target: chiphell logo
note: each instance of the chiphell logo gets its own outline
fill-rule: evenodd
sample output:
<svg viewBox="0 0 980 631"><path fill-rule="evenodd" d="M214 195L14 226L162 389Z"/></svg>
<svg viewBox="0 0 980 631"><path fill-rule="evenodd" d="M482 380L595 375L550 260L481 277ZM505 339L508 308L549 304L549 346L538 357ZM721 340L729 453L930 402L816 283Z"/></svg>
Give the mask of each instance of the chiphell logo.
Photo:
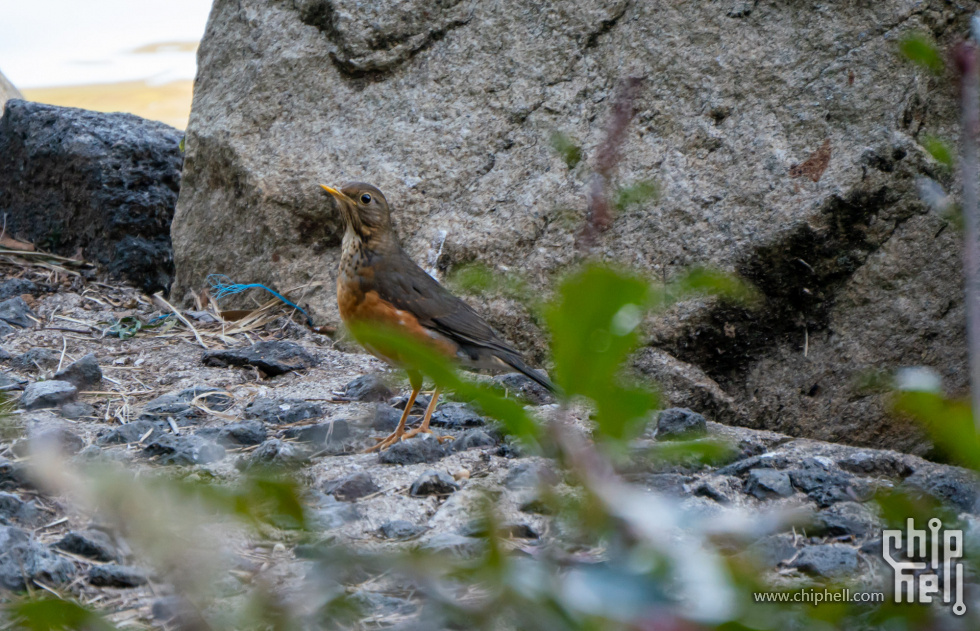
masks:
<svg viewBox="0 0 980 631"><path fill-rule="evenodd" d="M963 562L952 562L963 557L963 534L961 530L945 530L941 532L942 522L937 518L930 519L928 523L929 532L916 529L913 518L908 518L906 530L883 530L883 558L895 570L895 602L902 603L904 593L907 597L906 602L930 603L941 594L943 603L953 603L952 611L956 615L963 615L966 611L963 595ZM905 552L899 556L918 560L895 559L892 555L893 550Z"/></svg>

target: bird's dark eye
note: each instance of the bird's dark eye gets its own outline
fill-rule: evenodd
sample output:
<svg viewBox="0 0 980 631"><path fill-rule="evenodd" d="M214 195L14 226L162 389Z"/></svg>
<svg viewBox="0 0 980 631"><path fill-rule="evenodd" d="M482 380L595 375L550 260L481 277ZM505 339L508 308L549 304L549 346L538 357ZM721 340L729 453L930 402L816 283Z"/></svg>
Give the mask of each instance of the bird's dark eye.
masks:
<svg viewBox="0 0 980 631"><path fill-rule="evenodd" d="M361 202L365 204L366 204L370 203L372 198L370 194L364 193L360 198Z"/></svg>

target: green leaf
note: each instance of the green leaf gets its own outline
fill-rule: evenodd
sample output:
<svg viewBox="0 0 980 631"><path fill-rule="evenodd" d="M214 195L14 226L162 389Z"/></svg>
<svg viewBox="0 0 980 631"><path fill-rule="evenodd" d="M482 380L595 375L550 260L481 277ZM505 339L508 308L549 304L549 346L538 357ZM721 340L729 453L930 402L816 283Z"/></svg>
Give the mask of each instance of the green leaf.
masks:
<svg viewBox="0 0 980 631"><path fill-rule="evenodd" d="M757 300L759 295L756 289L737 276L708 267L694 266L672 282L669 289L670 293L678 299L688 297L693 294L714 295L736 303L745 303Z"/></svg>
<svg viewBox="0 0 980 631"><path fill-rule="evenodd" d="M945 65L939 50L929 36L920 32L911 32L902 37L899 43L899 50L905 58L937 75L943 74Z"/></svg>
<svg viewBox="0 0 980 631"><path fill-rule="evenodd" d="M557 299L545 309L545 315L552 333L555 381L570 395L581 395L595 401L597 430L600 435L616 439L626 438L634 427L640 424L657 403L657 397L650 389L626 384L620 372L627 356L637 347L639 326L649 307L651 294L649 284L640 277L603 266L593 264L565 280L559 289Z"/></svg>
<svg viewBox="0 0 980 631"><path fill-rule="evenodd" d="M480 295L487 293L500 286L489 267L481 264L472 263L470 264L462 265L452 271L447 281L455 288L465 293Z"/></svg>
<svg viewBox="0 0 980 631"><path fill-rule="evenodd" d="M519 302L531 308L535 307L539 300L537 294L530 289L526 280L520 275L514 272L498 273L488 266L481 263L469 263L459 267L452 272L447 280L452 287L462 292L477 295L483 295L502 296Z"/></svg>
<svg viewBox="0 0 980 631"><path fill-rule="evenodd" d="M932 157L938 162L951 170L954 166L955 160L954 155L954 151L950 143L941 138L934 136L924 136L921 140L921 144Z"/></svg>
<svg viewBox="0 0 980 631"><path fill-rule="evenodd" d="M617 191L614 204L617 210L622 211L631 205L640 204L650 200L656 201L659 197L660 191L660 187L655 181L649 180L644 180L622 188Z"/></svg>
<svg viewBox="0 0 980 631"><path fill-rule="evenodd" d="M980 438L975 427L969 401L963 401L946 399L942 394L923 391L905 391L897 394L894 406L896 412L904 416L911 417L920 423L928 433L936 448L958 464L980 471Z"/></svg>
<svg viewBox="0 0 980 631"><path fill-rule="evenodd" d="M554 132L550 138L550 143L552 147L561 157L569 169L574 169L577 164L582 160L582 152L580 148L573 139L561 132Z"/></svg>
<svg viewBox="0 0 980 631"><path fill-rule="evenodd" d="M115 628L98 615L74 601L48 598L29 600L10 605L8 609L15 619L18 627L35 631L48 631L68 629L103 630L110 630Z"/></svg>
<svg viewBox="0 0 980 631"><path fill-rule="evenodd" d="M179 143L179 150L182 154L185 150L185 144L186 136L182 137Z"/></svg>

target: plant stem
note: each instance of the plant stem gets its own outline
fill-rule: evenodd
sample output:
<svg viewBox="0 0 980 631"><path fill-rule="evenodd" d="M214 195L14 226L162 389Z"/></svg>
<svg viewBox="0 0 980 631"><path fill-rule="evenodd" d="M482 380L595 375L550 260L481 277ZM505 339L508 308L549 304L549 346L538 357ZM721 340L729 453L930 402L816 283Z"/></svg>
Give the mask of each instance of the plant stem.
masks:
<svg viewBox="0 0 980 631"><path fill-rule="evenodd" d="M980 178L980 161L978 157L978 133L980 129L980 78L978 74L977 46L971 42L965 42L957 47L955 58L961 81L961 157L960 164L963 189L962 198L965 225L964 270L966 290L967 332L970 367L973 419L976 427L980 432L980 221L978 205Z"/></svg>

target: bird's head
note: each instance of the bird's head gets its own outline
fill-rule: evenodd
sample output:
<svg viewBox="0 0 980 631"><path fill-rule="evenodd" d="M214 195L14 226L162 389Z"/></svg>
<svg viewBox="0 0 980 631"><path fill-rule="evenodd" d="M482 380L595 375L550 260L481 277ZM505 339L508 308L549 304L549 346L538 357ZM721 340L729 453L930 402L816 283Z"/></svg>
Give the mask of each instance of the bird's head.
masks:
<svg viewBox="0 0 980 631"><path fill-rule="evenodd" d="M347 229L353 231L357 236L366 241L392 233L390 213L387 201L381 191L374 186L359 182L350 182L343 185L339 190L325 185L319 185L334 198L339 207Z"/></svg>

